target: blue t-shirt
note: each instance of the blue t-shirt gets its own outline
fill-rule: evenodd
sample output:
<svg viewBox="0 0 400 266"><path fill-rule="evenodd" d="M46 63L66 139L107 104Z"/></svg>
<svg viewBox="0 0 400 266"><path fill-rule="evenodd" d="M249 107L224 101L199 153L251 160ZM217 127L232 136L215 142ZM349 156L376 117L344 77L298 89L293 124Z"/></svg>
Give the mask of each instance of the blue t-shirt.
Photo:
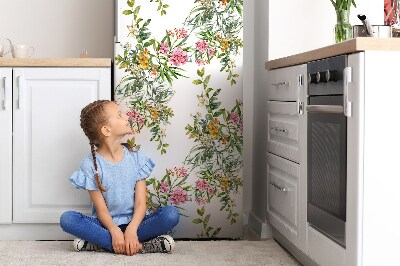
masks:
<svg viewBox="0 0 400 266"><path fill-rule="evenodd" d="M116 163L110 162L97 153L96 154L98 172L101 182L107 191L102 193L113 221L117 226L123 224L127 224L132 220L134 209L134 200L135 186L137 181L147 178L154 168L155 163L140 150L131 152L124 145L124 157L120 162ZM71 184L78 188L89 190L99 190L95 178L95 170L92 156L90 153L81 163L79 170L75 172L70 179ZM92 217L98 218L96 211L92 203Z"/></svg>

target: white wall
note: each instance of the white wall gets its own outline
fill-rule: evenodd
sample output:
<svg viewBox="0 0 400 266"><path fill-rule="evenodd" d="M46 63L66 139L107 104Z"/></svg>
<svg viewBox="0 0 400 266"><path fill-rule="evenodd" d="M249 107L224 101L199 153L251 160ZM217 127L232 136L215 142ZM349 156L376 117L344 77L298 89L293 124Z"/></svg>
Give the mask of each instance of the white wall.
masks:
<svg viewBox="0 0 400 266"><path fill-rule="evenodd" d="M90 57L113 57L114 21L114 0L11 0L0 0L0 39L5 37L10 39L15 44L27 44L35 47L35 53L33 57L39 58L48 57L79 57L81 50L86 48ZM6 57L11 57L9 53Z"/></svg>
<svg viewBox="0 0 400 266"><path fill-rule="evenodd" d="M289 1L275 0L269 0L269 10L265 10L269 15L268 27L269 29L269 50L268 59L270 60L295 54L330 45L334 43L334 26L336 23L336 14L334 8L329 0L293 0ZM362 24L360 20L357 18L357 14L365 14L372 24L381 25L384 23L384 15L383 8L384 0L355 0L357 8L352 7L350 14L350 21L351 25Z"/></svg>

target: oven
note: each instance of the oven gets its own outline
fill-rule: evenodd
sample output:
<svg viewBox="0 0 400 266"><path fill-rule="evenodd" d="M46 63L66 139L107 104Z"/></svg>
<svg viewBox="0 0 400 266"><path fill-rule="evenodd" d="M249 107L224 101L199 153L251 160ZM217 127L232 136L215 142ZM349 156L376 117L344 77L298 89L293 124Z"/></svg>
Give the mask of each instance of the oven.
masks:
<svg viewBox="0 0 400 266"><path fill-rule="evenodd" d="M307 222L314 228L340 245L345 247L346 201L347 163L347 118L345 114L346 107L343 77L347 62L347 56L339 56L331 58L310 62L307 67L308 77L308 90L306 110L307 114Z"/></svg>

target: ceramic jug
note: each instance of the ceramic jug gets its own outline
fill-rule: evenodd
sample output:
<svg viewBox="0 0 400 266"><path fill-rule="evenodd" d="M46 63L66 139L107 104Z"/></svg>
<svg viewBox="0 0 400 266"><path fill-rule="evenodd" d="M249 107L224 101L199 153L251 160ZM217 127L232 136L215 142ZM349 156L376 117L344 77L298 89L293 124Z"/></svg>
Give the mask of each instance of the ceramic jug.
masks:
<svg viewBox="0 0 400 266"><path fill-rule="evenodd" d="M7 54L11 51L11 45L12 45L11 41L7 38L4 38L0 39L0 57L2 57ZM6 41L8 41L9 45L9 50L6 52L4 52L5 48L4 43Z"/></svg>

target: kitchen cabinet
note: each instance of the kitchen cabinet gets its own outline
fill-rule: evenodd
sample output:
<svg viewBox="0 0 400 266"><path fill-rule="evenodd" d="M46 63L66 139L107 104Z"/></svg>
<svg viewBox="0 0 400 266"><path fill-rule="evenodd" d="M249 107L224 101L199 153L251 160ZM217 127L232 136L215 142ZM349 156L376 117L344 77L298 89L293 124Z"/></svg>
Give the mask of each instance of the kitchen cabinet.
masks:
<svg viewBox="0 0 400 266"><path fill-rule="evenodd" d="M14 67L0 67L0 98L3 99L0 114L0 146L0 238L29 239L62 239L68 237L63 235L58 225L60 216L64 211L72 209L86 213L90 213L90 201L87 192L73 188L69 182L69 178L74 171L79 168L80 161L90 152L90 147L87 139L80 127L80 112L83 107L94 100L111 98L111 67ZM39 237L29 230L36 229L40 233ZM14 232L15 236L6 232Z"/></svg>
<svg viewBox="0 0 400 266"><path fill-rule="evenodd" d="M301 147L300 143L303 137L302 134L305 124L305 119L303 113L303 107L305 91L304 80L306 76L306 65L296 66L277 69L268 72L268 87L266 92L267 98L266 104L267 114L267 181L267 213L269 223L292 243L297 247L303 250L305 247L305 222L299 222L304 220L305 214L304 205L299 203L304 201L303 194L300 193L304 188L306 184L301 177L300 172L303 165L300 151Z"/></svg>
<svg viewBox="0 0 400 266"><path fill-rule="evenodd" d="M394 140L396 136L396 125L399 115L398 101L400 92L397 80L400 57L400 38L356 38L351 40L293 56L271 61L266 64L269 76L277 70L284 71L297 65L325 58L335 57L339 55L346 55L346 66L343 72L343 88L346 92L343 105L346 116L347 133L346 140L346 200L345 245L341 245L316 228L307 223L307 193L306 184L307 170L306 131L302 126L307 124L307 115L299 115L299 142L293 142L293 135L281 139L280 143L281 150L275 148L274 155L268 155L268 163L272 173L270 180L288 191L293 191L298 183L299 204L298 226L296 227L296 211L289 212L295 201L281 195L277 196L268 191L273 198L269 204L280 211L280 222L292 231L276 224L269 215L274 237L305 265L344 266L395 265L398 260L397 252L400 233L397 229L400 213L397 209L400 201L398 170L398 155L400 148L400 142ZM294 107L289 104L284 107L272 107L274 113L282 113L282 124L274 126L285 130L285 124L293 124ZM299 157L299 180L297 184L292 163L283 164L288 157L294 165ZM303 109L307 109L307 101L300 89L300 102L304 101ZM303 243L301 239L301 228L305 228ZM297 227L300 240L296 240L296 229ZM288 147L289 151L283 152L282 147ZM295 152L297 146L299 150L298 158ZM273 101L285 104L281 99ZM328 192L322 196L329 198ZM287 103L294 102L292 97Z"/></svg>

